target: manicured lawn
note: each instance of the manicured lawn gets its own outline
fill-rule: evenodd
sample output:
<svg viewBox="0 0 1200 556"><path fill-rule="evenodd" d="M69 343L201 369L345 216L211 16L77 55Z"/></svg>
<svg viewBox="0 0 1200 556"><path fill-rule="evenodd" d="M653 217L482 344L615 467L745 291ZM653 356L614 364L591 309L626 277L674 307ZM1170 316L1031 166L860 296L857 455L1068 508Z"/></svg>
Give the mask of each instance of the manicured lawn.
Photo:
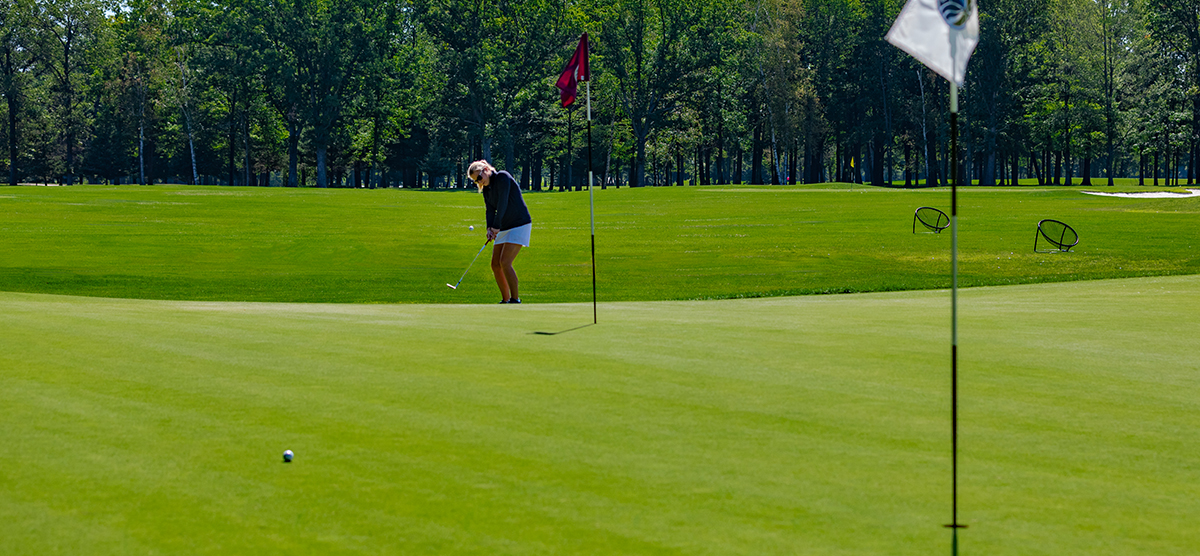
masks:
<svg viewBox="0 0 1200 556"><path fill-rule="evenodd" d="M532 332L569 330L591 321L591 304L463 305L272 304L123 300L1 293L0 411L0 553L13 555L171 553L238 554L949 554L949 378L948 291L926 291L740 300L601 304L600 323L549 337ZM1124 554L1182 555L1200 552L1200 466L1200 369L1195 332L1200 326L1200 277L1186 276L967 289L961 297L961 509L963 554L1001 555ZM297 452L293 464L281 463L285 448Z"/></svg>
<svg viewBox="0 0 1200 556"><path fill-rule="evenodd" d="M596 190L599 323L593 326L587 192L526 194L535 222L533 244L518 259L525 305L500 307L484 255L456 291L449 290L483 242L482 201L473 192L118 186L0 188L0 466L0 554L873 554L946 554L950 543L950 351L949 234L912 233L912 211L924 205L950 210L948 189L901 190L826 183L820 186L724 186ZM1147 191L1126 182L1114 188L974 187L960 189L960 522L963 554L1011 555L1116 554L1190 555L1200 553L1200 343L1200 199L1122 199L1083 195L1080 190ZM1033 254L1034 226L1043 217L1066 221L1083 237L1072 254Z"/></svg>
<svg viewBox="0 0 1200 556"><path fill-rule="evenodd" d="M487 265L488 249L456 292L444 286L460 277L483 241L483 210L480 196L468 191L338 190L161 186L8 187L0 191L0 290L148 299L386 303L484 303L499 299ZM817 293L917 290L949 287L949 234L912 233L912 211L925 204L949 211L948 189L901 190L826 184L818 186L717 186L596 190L597 274L601 301L729 298ZM961 285L969 286L1200 273L1200 198L1139 200L1086 196L1077 188L968 188L959 191ZM587 192L526 193L535 221L533 244L518 258L523 300L534 302L592 301ZM1073 225L1083 239L1072 255L1033 254L1036 223L1046 217ZM1144 191L1150 188L1122 186L1113 190Z"/></svg>

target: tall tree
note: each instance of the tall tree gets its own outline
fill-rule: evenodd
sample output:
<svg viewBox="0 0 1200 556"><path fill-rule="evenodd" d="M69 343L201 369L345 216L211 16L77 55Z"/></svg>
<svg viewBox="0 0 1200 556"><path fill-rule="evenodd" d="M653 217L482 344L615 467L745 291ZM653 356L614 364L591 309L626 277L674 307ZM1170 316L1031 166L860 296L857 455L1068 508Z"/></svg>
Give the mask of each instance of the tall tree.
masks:
<svg viewBox="0 0 1200 556"><path fill-rule="evenodd" d="M804 139L805 124L809 119L807 111L813 104L810 100L815 93L812 88L812 71L800 59L805 50L800 25L804 20L803 4L771 1L757 3L750 27L761 39L761 48L754 64L757 75L755 91L756 106L764 118L763 140L769 153L771 182L777 184L795 180L798 147Z"/></svg>
<svg viewBox="0 0 1200 556"><path fill-rule="evenodd" d="M1146 13L1149 31L1154 38L1162 44L1165 50L1179 60L1179 67L1185 78L1185 89L1190 111L1190 129L1186 140L1190 156L1189 172L1193 174L1197 156L1197 141L1200 136L1200 0L1148 0Z"/></svg>
<svg viewBox="0 0 1200 556"><path fill-rule="evenodd" d="M603 20L593 48L606 60L605 70L613 73L617 82L617 96L635 137L636 157L631 175L633 186L643 183L645 178L647 141L653 131L663 125L688 94L700 85L702 70L716 64L729 34L724 32L731 23L726 4L718 0L689 1L685 0L618 0Z"/></svg>
<svg viewBox="0 0 1200 556"><path fill-rule="evenodd" d="M590 19L586 10L573 10L572 3L555 0L517 0L505 2L490 2L479 0L421 0L416 3L418 20L440 48L440 62L447 76L447 83L439 96L447 118L464 130L472 146L470 157L492 158L492 142L498 139L503 150L501 167L515 171L517 142L542 136L551 123L545 119L554 115L543 107L551 101L553 89L545 82L562 69L563 53L576 40Z"/></svg>
<svg viewBox="0 0 1200 556"><path fill-rule="evenodd" d="M1106 163L1107 185L1113 186L1116 172L1116 150L1118 121L1118 72L1129 56L1132 41L1136 39L1134 23L1134 4L1129 0L1096 0L1096 5L1099 12L1100 34L1103 62L1102 74L1106 147Z"/></svg>
<svg viewBox="0 0 1200 556"><path fill-rule="evenodd" d="M18 122L24 98L23 93L29 79L28 73L32 67L35 60L30 48L33 38L30 34L33 11L31 3L25 0L0 0L0 93L5 99L7 117L6 128L8 167L8 183L13 186L17 185L18 177L20 133Z"/></svg>
<svg viewBox="0 0 1200 556"><path fill-rule="evenodd" d="M137 129L137 173L141 184L147 184L147 134L153 126L154 112L166 79L166 72L173 70L169 62L169 52L165 30L168 15L161 3L145 0L128 0L115 17L115 26L125 53L124 62L128 70L129 85L135 102Z"/></svg>
<svg viewBox="0 0 1200 556"><path fill-rule="evenodd" d="M45 69L51 74L54 83L53 90L57 100L56 117L64 157L60 169L67 184L73 184L76 178L76 157L81 136L85 131L85 114L80 103L81 93L85 76L93 69L88 59L89 49L94 43L103 23L103 5L96 0L38 0L35 21L39 31L39 55Z"/></svg>
<svg viewBox="0 0 1200 556"><path fill-rule="evenodd" d="M828 131L826 136L812 135L815 146L823 160L825 145L832 143L834 151L834 175L829 177L837 181L857 180L851 176L851 163L859 158L858 153L869 130L864 127L864 115L870 111L869 103L874 96L865 93L864 88L877 88L878 74L862 66L862 50L865 12L861 3L841 0L805 0L805 16L802 39L806 47L800 63L811 69L813 86L821 116L827 124L812 127Z"/></svg>
<svg viewBox="0 0 1200 556"><path fill-rule="evenodd" d="M236 7L243 16L244 27L242 32L248 44L259 45L251 51L254 59L248 63L263 77L276 109L288 124L289 142L289 184L295 180L295 155L302 121L309 127L316 158L318 188L329 185L328 175L329 149L340 132L345 110L351 105L362 75L373 67L372 57L385 56L394 51L398 21L407 8L403 0L370 1L364 0L238 0Z"/></svg>
<svg viewBox="0 0 1200 556"><path fill-rule="evenodd" d="M968 90L971 102L970 111L979 116L973 119L981 135L980 154L982 158L981 185L992 185L996 183L998 150L1002 139L1007 139L1008 146L1015 148L1029 142L1021 137L1023 131L1021 113L1025 106L1024 101L1034 83L1035 59L1030 56L1042 43L1042 34L1049 24L1049 0L997 0L980 4L980 43L970 60ZM1069 43L1075 31L1074 23L1063 22L1059 29L1068 36L1063 39ZM1075 59L1064 53L1059 59L1064 66Z"/></svg>

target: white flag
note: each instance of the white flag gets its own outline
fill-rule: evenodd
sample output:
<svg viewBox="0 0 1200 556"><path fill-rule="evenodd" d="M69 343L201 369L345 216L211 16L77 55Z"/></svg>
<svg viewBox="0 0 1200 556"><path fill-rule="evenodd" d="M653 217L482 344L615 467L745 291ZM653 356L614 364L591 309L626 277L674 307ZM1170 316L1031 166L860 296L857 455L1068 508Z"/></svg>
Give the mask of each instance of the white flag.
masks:
<svg viewBox="0 0 1200 556"><path fill-rule="evenodd" d="M886 37L887 41L905 51L940 75L960 86L964 83L968 60L979 40L978 8L975 0L908 0Z"/></svg>

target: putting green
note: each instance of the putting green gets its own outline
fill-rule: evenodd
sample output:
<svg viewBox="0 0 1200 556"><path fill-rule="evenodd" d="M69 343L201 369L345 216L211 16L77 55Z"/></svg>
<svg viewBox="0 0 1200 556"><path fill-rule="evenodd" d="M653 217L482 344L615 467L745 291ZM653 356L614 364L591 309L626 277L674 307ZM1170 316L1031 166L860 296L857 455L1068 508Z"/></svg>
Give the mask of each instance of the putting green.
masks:
<svg viewBox="0 0 1200 556"><path fill-rule="evenodd" d="M932 554L949 552L949 310L948 291L692 302L604 303L593 327L590 304L464 305L326 305L151 301L0 293L1 353L0 554L261 553L510 554ZM961 546L967 555L1194 554L1200 551L1200 451L1199 276L1180 276L968 289L960 292L961 446ZM281 463L284 449L295 450L295 463Z"/></svg>

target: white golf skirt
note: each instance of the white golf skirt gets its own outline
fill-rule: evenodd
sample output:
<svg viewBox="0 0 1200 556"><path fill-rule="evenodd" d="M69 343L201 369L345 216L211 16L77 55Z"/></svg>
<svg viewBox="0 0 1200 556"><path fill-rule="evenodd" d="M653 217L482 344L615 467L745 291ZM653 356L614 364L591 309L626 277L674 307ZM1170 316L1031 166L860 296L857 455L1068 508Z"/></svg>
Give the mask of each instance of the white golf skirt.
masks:
<svg viewBox="0 0 1200 556"><path fill-rule="evenodd" d="M529 247L532 225L532 223L507 230L500 231L497 236L494 242L496 244L502 244L507 243L520 245L524 247Z"/></svg>

